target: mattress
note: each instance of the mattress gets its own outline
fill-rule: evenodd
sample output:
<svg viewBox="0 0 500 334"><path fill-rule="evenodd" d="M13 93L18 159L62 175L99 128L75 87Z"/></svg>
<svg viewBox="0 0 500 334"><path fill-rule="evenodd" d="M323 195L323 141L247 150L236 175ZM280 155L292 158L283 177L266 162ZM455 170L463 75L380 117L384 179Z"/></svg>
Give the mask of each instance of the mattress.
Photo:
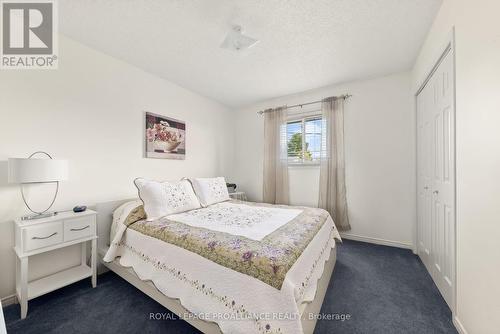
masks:
<svg viewBox="0 0 500 334"><path fill-rule="evenodd" d="M226 211L241 212L242 205L265 209L279 209L292 211L274 212L277 216L266 213L260 218L252 221L253 225L267 219L285 220L284 224L275 222L276 229L257 240L242 236L246 233L255 236L255 232L249 231L248 224L243 224L241 234L236 229L229 233L219 230L224 229L223 218L215 214L219 226L214 230L209 229L210 225L191 217L169 217L153 222L140 221L130 225L123 224L113 229L116 233L104 260L111 261L117 259L120 265L133 268L140 279L152 281L160 292L171 298L179 299L182 305L192 313L189 317L195 316L207 321L216 322L224 333L302 333L299 306L314 299L318 280L322 276L325 264L340 237L330 216L319 209L302 208L233 202L224 205ZM251 263L244 262L243 269L229 265L225 257L228 250L219 246L219 253L206 251L210 246L202 247L195 242L202 232L210 238L202 241L209 245L214 236L226 241L243 240L245 247L264 247L274 240L301 226L306 237L291 241L298 244L292 256L285 256L281 266L282 275L273 275L276 270L271 267L264 276L258 273L268 266L264 259L251 258ZM209 207L194 215L203 217L209 213ZM211 217L220 209L212 207ZM320 215L324 215L324 222L318 223ZM244 257L247 252L242 249L239 254ZM254 226L254 231L264 227ZM270 275L281 279L269 279ZM307 241L305 245L301 244L303 240Z"/></svg>

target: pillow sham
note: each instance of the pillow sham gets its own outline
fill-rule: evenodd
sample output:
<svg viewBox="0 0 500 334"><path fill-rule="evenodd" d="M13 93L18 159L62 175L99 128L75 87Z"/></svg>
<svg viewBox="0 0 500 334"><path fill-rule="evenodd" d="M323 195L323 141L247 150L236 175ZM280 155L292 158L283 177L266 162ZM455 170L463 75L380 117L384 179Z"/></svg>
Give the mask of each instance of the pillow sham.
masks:
<svg viewBox="0 0 500 334"><path fill-rule="evenodd" d="M177 181L169 181L161 182L139 178L134 181L139 193L139 197L142 201L144 206L144 210L147 216L148 221L154 220L171 214L183 212L201 207L200 203L197 198L189 181L185 180Z"/></svg>
<svg viewBox="0 0 500 334"><path fill-rule="evenodd" d="M217 203L229 200L230 199L226 184L225 177L217 177L215 178L196 178L190 179L193 186L195 192L202 206L205 207Z"/></svg>

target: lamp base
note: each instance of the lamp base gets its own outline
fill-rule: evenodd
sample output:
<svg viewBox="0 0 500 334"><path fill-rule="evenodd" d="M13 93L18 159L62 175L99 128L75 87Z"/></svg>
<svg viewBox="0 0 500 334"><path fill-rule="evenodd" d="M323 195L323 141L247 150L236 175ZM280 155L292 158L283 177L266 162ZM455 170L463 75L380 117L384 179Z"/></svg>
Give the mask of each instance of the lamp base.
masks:
<svg viewBox="0 0 500 334"><path fill-rule="evenodd" d="M51 213L46 213L31 215L29 215L21 217L21 220L25 221L26 220L34 220L44 218L52 217L57 215L59 213L57 212L49 212Z"/></svg>

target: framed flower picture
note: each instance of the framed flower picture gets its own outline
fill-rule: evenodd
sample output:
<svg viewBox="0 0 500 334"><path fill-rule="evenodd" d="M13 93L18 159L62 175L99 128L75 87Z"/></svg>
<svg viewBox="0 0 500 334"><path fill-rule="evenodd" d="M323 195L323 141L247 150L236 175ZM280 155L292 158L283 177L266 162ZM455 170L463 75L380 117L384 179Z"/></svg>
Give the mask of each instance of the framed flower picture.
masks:
<svg viewBox="0 0 500 334"><path fill-rule="evenodd" d="M182 121L148 112L145 112L145 158L172 159L185 159L186 149L186 124Z"/></svg>

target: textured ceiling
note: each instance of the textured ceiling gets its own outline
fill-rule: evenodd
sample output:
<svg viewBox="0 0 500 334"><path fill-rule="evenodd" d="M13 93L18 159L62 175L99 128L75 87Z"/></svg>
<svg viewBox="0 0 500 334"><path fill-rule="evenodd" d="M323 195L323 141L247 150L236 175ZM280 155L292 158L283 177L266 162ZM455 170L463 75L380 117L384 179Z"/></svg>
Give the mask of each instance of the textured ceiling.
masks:
<svg viewBox="0 0 500 334"><path fill-rule="evenodd" d="M244 106L255 102L341 82L397 72L410 69L442 0L210 0L159 0L155 1L125 0L59 0L60 31L64 34L93 48L130 63L191 90L232 107ZM261 41L252 48L238 53L218 47L233 24L240 24L246 34Z"/></svg>

